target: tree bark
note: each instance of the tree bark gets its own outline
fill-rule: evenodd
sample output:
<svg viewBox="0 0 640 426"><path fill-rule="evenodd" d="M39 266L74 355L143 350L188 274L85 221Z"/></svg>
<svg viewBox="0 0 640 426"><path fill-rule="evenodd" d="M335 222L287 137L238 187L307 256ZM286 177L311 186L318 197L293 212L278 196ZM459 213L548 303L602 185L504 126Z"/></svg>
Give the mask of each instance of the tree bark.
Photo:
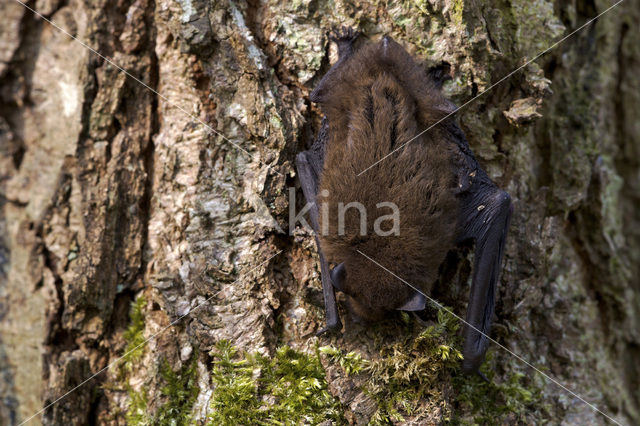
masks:
<svg viewBox="0 0 640 426"><path fill-rule="evenodd" d="M498 296L493 337L624 424L640 423L640 189L640 33L634 30L640 17L637 0L627 0L505 80L500 79L610 7L612 0L472 2L464 0L390 1L263 1L39 0L26 3L60 27L54 28L14 0L0 3L0 424L21 423L123 355L132 302L143 295L144 337L150 339L138 364L124 375L113 365L33 419L48 424L123 423L132 398L127 389L145 389L151 414L163 401L160 365L165 359L175 370L197 359L200 390L192 411L194 422L204 422L213 385L207 380L208 352L223 338L240 349L271 355L280 344L308 352L317 342L312 333L324 324L317 257L311 231L289 225L289 208L303 205L293 161L318 131L321 113L307 96L337 55L327 38L329 28L349 24L372 38L388 33L431 67L439 66L453 77L443 85L446 95L464 108L456 115L475 153L492 178L511 194L515 206ZM552 423L606 424L605 418L548 381L542 389L545 415ZM463 253L450 262L435 294L462 315L468 290L470 259ZM343 371L327 366L330 391L340 400L348 421L365 423L374 412ZM319 342L376 358L380 344L374 334L348 321L345 334L320 337ZM494 347L497 382L523 366L509 354Z"/></svg>

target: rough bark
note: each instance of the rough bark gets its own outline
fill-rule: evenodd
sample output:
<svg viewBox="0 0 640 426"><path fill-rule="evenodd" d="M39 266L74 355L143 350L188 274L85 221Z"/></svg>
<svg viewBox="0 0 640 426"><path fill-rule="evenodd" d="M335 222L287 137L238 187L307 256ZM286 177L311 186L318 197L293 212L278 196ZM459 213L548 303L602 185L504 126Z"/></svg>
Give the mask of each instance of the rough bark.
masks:
<svg viewBox="0 0 640 426"><path fill-rule="evenodd" d="M443 89L459 106L612 4L603 0L478 2L462 0L405 1L225 1L121 0L117 1L39 0L27 4L130 73L130 77L12 0L2 0L0 16L0 424L19 423L125 353L131 301L144 295L144 337L150 337L206 300L202 306L147 343L140 362L124 373L113 366L35 418L47 424L123 423L133 390L146 389L150 413L163 403L161 359L176 369L198 359L199 393L192 410L195 420L204 421L213 387L208 379L208 352L223 338L238 348L270 354L283 343L304 351L316 345L313 333L323 322L317 253L309 230L289 227L290 188L297 184L292 160L319 128L320 112L308 100L308 92L336 58L326 30L343 24L357 27L369 38L389 33L430 66L440 66L452 76ZM493 333L496 339L627 425L640 423L640 209L640 35L635 29L640 16L637 0L627 1L459 111L459 122L481 163L515 203ZM604 424L606 419L549 382L543 387L544 416L553 423ZM342 370L327 365L327 379L350 421L365 422L373 414L371 404ZM464 312L470 267L469 255L452 256L435 294L460 313ZM344 335L321 337L320 342L375 358L385 337L348 321ZM495 347L496 380L526 369L505 352ZM442 422L442 415L433 406L423 421Z"/></svg>

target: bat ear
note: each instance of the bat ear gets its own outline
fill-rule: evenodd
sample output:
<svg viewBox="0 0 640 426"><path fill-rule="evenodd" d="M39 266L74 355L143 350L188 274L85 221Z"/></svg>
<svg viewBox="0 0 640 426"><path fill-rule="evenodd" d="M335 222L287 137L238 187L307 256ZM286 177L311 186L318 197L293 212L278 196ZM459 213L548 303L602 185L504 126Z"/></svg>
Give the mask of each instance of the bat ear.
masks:
<svg viewBox="0 0 640 426"><path fill-rule="evenodd" d="M397 308L397 310L410 311L420 311L425 309L426 305L426 297L422 294L416 291L402 306Z"/></svg>
<svg viewBox="0 0 640 426"><path fill-rule="evenodd" d="M344 262L339 264L331 270L330 275L333 286L340 291L344 292L344 280L346 276L346 270Z"/></svg>

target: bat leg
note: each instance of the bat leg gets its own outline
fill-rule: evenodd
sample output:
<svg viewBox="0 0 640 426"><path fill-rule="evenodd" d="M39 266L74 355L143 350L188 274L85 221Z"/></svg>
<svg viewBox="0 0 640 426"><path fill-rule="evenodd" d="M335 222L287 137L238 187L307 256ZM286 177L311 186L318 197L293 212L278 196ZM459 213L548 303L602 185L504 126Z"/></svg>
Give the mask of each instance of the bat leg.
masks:
<svg viewBox="0 0 640 426"><path fill-rule="evenodd" d="M342 325L339 316L334 288L331 278L331 272L328 264L321 250L318 238L318 208L316 204L316 198L319 179L319 173L323 164L317 164L323 160L311 151L304 151L296 156L296 166L303 191L307 203L311 204L310 215L311 225L316 235L316 245L318 250L321 270L321 280L325 305L326 321L326 327L320 330L317 334L319 335L331 330L341 329Z"/></svg>
<svg viewBox="0 0 640 426"><path fill-rule="evenodd" d="M485 181L475 183L469 191L463 195L462 220L462 234L459 242L470 239L475 240L475 255L472 282L464 330L463 365L463 371L476 374L483 361L489 342L487 337L490 330L495 301L496 287L498 280L512 208L510 196L504 191Z"/></svg>
<svg viewBox="0 0 640 426"><path fill-rule="evenodd" d="M317 238L316 236L316 242L319 254L321 269L321 281L323 290L323 294L325 306L326 326L317 332L316 335L319 336L329 331L336 330L340 330L342 327L337 306L335 292L328 264L323 255Z"/></svg>
<svg viewBox="0 0 640 426"><path fill-rule="evenodd" d="M351 27L343 26L339 29L334 29L329 35L329 40L335 42L338 48L339 60L349 56L353 53L353 44L361 33Z"/></svg>
<svg viewBox="0 0 640 426"><path fill-rule="evenodd" d="M339 59L324 76L310 95L310 101L317 103L321 103L324 97L328 92L332 85L332 81L337 72L343 64L353 53L353 45L360 33L349 27L342 27L341 29L332 31L329 36L329 40L335 42L338 47Z"/></svg>
<svg viewBox="0 0 640 426"><path fill-rule="evenodd" d="M428 73L438 89L441 89L444 83L445 82L452 79L450 75L450 66L444 62L440 64L429 68Z"/></svg>

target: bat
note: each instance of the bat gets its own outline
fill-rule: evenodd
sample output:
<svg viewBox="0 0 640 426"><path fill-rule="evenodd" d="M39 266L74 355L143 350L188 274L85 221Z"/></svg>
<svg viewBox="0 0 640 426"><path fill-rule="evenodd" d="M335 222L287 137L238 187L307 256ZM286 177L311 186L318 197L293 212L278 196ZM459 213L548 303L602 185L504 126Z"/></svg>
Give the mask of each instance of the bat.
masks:
<svg viewBox="0 0 640 426"><path fill-rule="evenodd" d="M473 274L465 324L462 369L469 374L477 372L485 356L494 307L496 290L512 208L510 195L496 186L478 163L463 133L450 114L457 109L440 92L441 82L428 73L402 46L389 37L354 48L358 33L349 27L332 32L330 40L337 44L339 59L324 76L310 95L310 100L319 104L324 115L318 135L309 149L296 155L296 167L305 198L311 206L310 219L318 249L327 325L318 334L342 328L334 291L344 292L350 313L366 321L380 321L393 310L422 311L447 251L471 241L475 243ZM416 290L374 265L362 253L372 257L421 291Z"/></svg>

